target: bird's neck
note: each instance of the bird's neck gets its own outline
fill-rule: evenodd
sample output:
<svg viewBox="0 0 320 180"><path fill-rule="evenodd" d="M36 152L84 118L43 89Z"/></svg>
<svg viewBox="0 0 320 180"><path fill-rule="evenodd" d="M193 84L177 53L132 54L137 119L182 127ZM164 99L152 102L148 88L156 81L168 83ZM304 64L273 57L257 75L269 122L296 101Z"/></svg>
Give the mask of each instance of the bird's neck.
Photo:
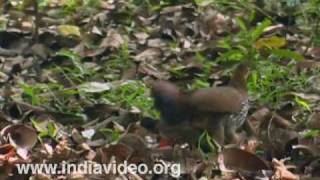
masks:
<svg viewBox="0 0 320 180"><path fill-rule="evenodd" d="M231 79L229 83L229 85L241 91L242 91L246 92L247 90L247 81L246 77L245 77L240 73L235 73Z"/></svg>

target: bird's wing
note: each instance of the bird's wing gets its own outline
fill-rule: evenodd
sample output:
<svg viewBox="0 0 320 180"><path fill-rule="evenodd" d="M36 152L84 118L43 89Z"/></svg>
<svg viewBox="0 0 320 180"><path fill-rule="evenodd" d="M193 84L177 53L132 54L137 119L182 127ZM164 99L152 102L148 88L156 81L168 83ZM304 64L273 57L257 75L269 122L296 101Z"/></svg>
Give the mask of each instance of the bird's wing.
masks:
<svg viewBox="0 0 320 180"><path fill-rule="evenodd" d="M242 103L247 100L247 94L242 93L236 89L232 87L218 87L214 88L211 88L201 89L194 92L190 97L190 104L195 108L202 112L215 113L236 112L240 111L242 107Z"/></svg>

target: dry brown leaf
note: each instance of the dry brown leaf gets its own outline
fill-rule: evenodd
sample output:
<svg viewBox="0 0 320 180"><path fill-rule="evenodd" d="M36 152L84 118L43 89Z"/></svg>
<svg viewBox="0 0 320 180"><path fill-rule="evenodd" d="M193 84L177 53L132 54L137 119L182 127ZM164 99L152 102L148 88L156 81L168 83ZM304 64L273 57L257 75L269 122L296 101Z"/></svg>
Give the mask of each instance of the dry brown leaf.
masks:
<svg viewBox="0 0 320 180"><path fill-rule="evenodd" d="M288 170L284 164L283 161L280 161L276 159L273 159L272 161L273 167L274 165L275 171L276 171L274 176L271 178L274 180L298 180L299 178L299 176L295 175Z"/></svg>

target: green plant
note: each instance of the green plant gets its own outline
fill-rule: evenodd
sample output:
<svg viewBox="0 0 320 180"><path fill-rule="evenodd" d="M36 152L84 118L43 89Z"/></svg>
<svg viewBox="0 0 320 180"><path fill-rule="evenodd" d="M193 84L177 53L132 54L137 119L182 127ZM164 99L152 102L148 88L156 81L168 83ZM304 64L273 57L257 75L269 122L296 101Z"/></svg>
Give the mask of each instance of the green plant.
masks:
<svg viewBox="0 0 320 180"><path fill-rule="evenodd" d="M43 103L44 102L44 98L42 98L38 95L44 92L44 86L40 84L29 85L27 84L21 84L21 87L23 91L23 97L27 98L31 103L33 105L39 105Z"/></svg>
<svg viewBox="0 0 320 180"><path fill-rule="evenodd" d="M105 137L111 137L111 141L113 141L111 142L119 140L121 134L122 133L117 130L115 130L108 128L102 128L98 130L100 131L99 132L103 133Z"/></svg>
<svg viewBox="0 0 320 180"><path fill-rule="evenodd" d="M238 18L237 17L237 22L241 30L239 33L235 35L231 35L219 41L219 46L228 50L224 53L220 54L219 58L218 56L218 61L241 61L245 60L256 61L261 59L261 57L258 50L253 46L258 39L262 34L264 29L272 24L270 20L264 20L261 24L256 27L252 29L249 29L246 25L246 24L242 19Z"/></svg>
<svg viewBox="0 0 320 180"><path fill-rule="evenodd" d="M241 30L238 34L228 36L219 42L219 46L227 49L226 53L221 53L217 60L222 63L233 61L250 61L253 66L251 76L249 80L248 86L250 94L260 103L274 106L280 102L282 97L291 91L298 90L303 90L307 81L302 75L296 75L294 69L294 61L304 59L301 55L288 49L280 49L285 43L285 39L278 37L273 37L266 39L260 39L264 29L272 24L270 20L264 20L259 26L252 28L248 28L246 24L242 19L238 18L237 23ZM276 63L284 59L292 59L288 66L283 66Z"/></svg>
<svg viewBox="0 0 320 180"><path fill-rule="evenodd" d="M121 45L121 47L118 52L107 59L103 66L104 66L104 70L107 75L108 79L113 80L121 79L120 78L121 73L131 68L132 67L134 62L132 61L128 47L128 43L126 41L125 43Z"/></svg>
<svg viewBox="0 0 320 180"><path fill-rule="evenodd" d="M138 108L142 113L148 116L154 117L158 116L154 109L152 108L153 104L153 102L151 98L147 95L148 90L146 86L142 83L138 81L128 81L126 82L121 84L116 87L115 87L110 91L105 93L104 98L113 103L125 106L125 107L130 109L134 108Z"/></svg>
<svg viewBox="0 0 320 180"><path fill-rule="evenodd" d="M56 66L54 69L54 71L61 73L62 76L72 85L76 85L82 82L87 80L87 78L89 78L95 74L95 70L93 69L87 68L83 63L79 55L71 51L67 50L62 50L56 53L57 56L62 56L64 57L71 62L72 66L64 66L66 67Z"/></svg>
<svg viewBox="0 0 320 180"><path fill-rule="evenodd" d="M83 5L84 3L84 6L95 7L96 8L100 7L101 3L101 0L82 0L84 1Z"/></svg>
<svg viewBox="0 0 320 180"><path fill-rule="evenodd" d="M193 1L189 0L160 0L160 5L165 6L169 6L185 3L189 3Z"/></svg>
<svg viewBox="0 0 320 180"><path fill-rule="evenodd" d="M203 155L208 158L208 157L213 156L217 156L218 152L221 151L221 148L217 142L213 139L215 137L211 137L208 132L207 133L206 131L202 133L198 140L198 148Z"/></svg>
<svg viewBox="0 0 320 180"><path fill-rule="evenodd" d="M272 62L265 61L261 61L256 65L256 69L252 72L248 83L248 87L250 95L260 104L264 104L272 107L276 107L279 103L283 101L286 96L291 92L303 92L308 85L307 76L304 74L297 74L294 70L294 64L290 64L287 66L283 66L276 64ZM296 98L292 100L299 105L305 108L307 107L306 102Z"/></svg>
<svg viewBox="0 0 320 180"><path fill-rule="evenodd" d="M316 129L312 130L309 130L303 133L303 136L307 138L315 138L320 136L320 130Z"/></svg>
<svg viewBox="0 0 320 180"><path fill-rule="evenodd" d="M31 119L31 121L36 130L39 132L38 136L40 140L45 137L49 137L50 138L55 139L58 133L58 129L57 125L53 122L49 121L42 121L34 119Z"/></svg>
<svg viewBox="0 0 320 180"><path fill-rule="evenodd" d="M0 31L5 31L7 28L8 19L4 18L6 17L0 16Z"/></svg>
<svg viewBox="0 0 320 180"><path fill-rule="evenodd" d="M78 0L69 0L65 2L64 7L64 12L67 14L71 13L76 11L76 8L80 6L80 4Z"/></svg>

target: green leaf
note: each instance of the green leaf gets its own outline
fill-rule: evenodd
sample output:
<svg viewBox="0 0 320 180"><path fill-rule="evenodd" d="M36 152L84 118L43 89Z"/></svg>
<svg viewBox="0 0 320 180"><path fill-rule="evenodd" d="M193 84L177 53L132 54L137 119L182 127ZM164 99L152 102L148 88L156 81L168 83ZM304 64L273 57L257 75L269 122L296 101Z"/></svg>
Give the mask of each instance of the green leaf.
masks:
<svg viewBox="0 0 320 180"><path fill-rule="evenodd" d="M99 93L110 90L111 89L111 85L110 83L94 82L86 82L86 83L79 85L78 88L79 90L84 92L91 93Z"/></svg>
<svg viewBox="0 0 320 180"><path fill-rule="evenodd" d="M319 137L320 135L320 130L316 129L312 130L309 130L304 133L303 136L307 138L312 138Z"/></svg>
<svg viewBox="0 0 320 180"><path fill-rule="evenodd" d="M231 50L227 52L222 54L221 55L219 58L220 59L223 61L226 60L234 61L238 61L242 59L243 59L244 55L245 56L243 51L239 50Z"/></svg>
<svg viewBox="0 0 320 180"><path fill-rule="evenodd" d="M311 109L308 103L309 102L307 102L301 98L300 98L296 96L295 97L295 101L301 106L305 109L311 112Z"/></svg>
<svg viewBox="0 0 320 180"><path fill-rule="evenodd" d="M31 7L36 3L38 2L35 0L23 0L21 6L19 7L23 10L27 9L27 8Z"/></svg>
<svg viewBox="0 0 320 180"><path fill-rule="evenodd" d="M61 25L57 27L58 33L61 35L65 37L70 36L80 37L81 36L80 29L78 26L70 25Z"/></svg>
<svg viewBox="0 0 320 180"><path fill-rule="evenodd" d="M58 128L57 127L53 122L49 122L47 125L48 131L48 135L51 137L55 137L56 136L58 132Z"/></svg>
<svg viewBox="0 0 320 180"><path fill-rule="evenodd" d="M286 39L281 37L273 36L271 37L261 38L256 41L255 46L258 49L265 48L274 49L278 49L286 45L287 43Z"/></svg>
<svg viewBox="0 0 320 180"><path fill-rule="evenodd" d="M41 100L38 93L39 93L39 89L36 89L38 88L34 86L30 86L26 84L22 84L21 87L22 85L23 93L32 99L31 100L32 105L37 105L41 104Z"/></svg>
<svg viewBox="0 0 320 180"><path fill-rule="evenodd" d="M102 128L98 130L106 136L110 136L111 135L112 142L113 141L115 141L119 139L120 137L120 132L117 131L109 128Z"/></svg>
<svg viewBox="0 0 320 180"><path fill-rule="evenodd" d="M242 31L247 31L247 29L246 25L244 21L238 17L236 19L237 24L238 24Z"/></svg>
<svg viewBox="0 0 320 180"><path fill-rule="evenodd" d="M0 31L5 31L7 28L8 19L3 16L0 16Z"/></svg>
<svg viewBox="0 0 320 180"><path fill-rule="evenodd" d="M61 56L65 56L69 58L72 62L75 67L79 70L79 74L82 76L86 74L89 74L89 72L85 67L81 61L81 59L79 55L71 51L65 50L60 50L60 51L56 53L56 55Z"/></svg>
<svg viewBox="0 0 320 180"><path fill-rule="evenodd" d="M269 26L270 24L271 26L271 21L267 19L265 20L264 20L261 24L257 26L257 28L253 30L251 34L252 40L254 40L254 41L259 38L262 34L265 28Z"/></svg>
<svg viewBox="0 0 320 180"><path fill-rule="evenodd" d="M294 59L300 61L304 59L304 57L298 53L295 52L287 49L271 49L272 54L279 56L279 57L288 58Z"/></svg>
<svg viewBox="0 0 320 180"><path fill-rule="evenodd" d="M213 0L194 0L195 4L199 6L207 6L213 3L215 1Z"/></svg>
<svg viewBox="0 0 320 180"><path fill-rule="evenodd" d="M31 121L36 130L39 132L39 137L48 137L55 138L58 132L58 128L56 124L54 122L50 121L41 121L33 119Z"/></svg>
<svg viewBox="0 0 320 180"><path fill-rule="evenodd" d="M208 144L213 152L217 152L218 148L219 147L215 146L217 145L212 142L215 141L207 132L206 136L206 140Z"/></svg>

